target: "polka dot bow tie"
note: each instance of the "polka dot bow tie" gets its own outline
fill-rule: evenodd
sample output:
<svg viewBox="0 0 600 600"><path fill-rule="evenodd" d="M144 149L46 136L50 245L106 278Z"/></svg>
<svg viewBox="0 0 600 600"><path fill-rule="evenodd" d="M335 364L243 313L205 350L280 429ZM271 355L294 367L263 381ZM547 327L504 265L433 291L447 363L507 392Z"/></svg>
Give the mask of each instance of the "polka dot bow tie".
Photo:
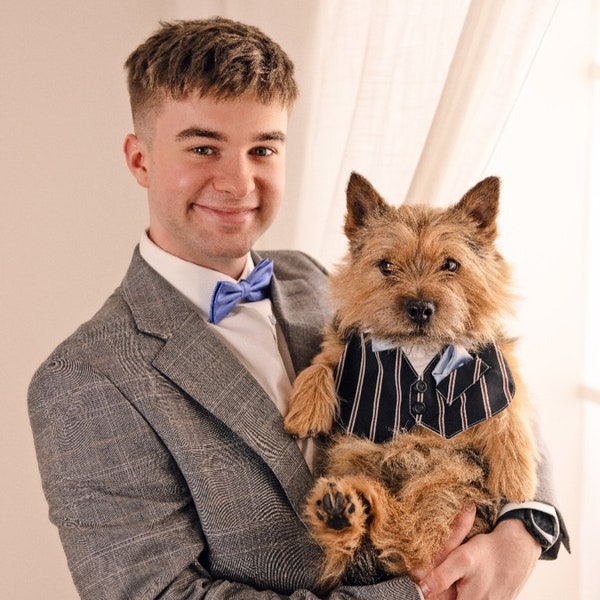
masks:
<svg viewBox="0 0 600 600"><path fill-rule="evenodd" d="M245 300L251 302L262 300L268 296L269 287L273 271L273 262L269 259L262 259L255 267L248 277L236 283L225 281L221 281L217 282L211 299L209 315L209 322L215 324L227 316L240 301Z"/></svg>

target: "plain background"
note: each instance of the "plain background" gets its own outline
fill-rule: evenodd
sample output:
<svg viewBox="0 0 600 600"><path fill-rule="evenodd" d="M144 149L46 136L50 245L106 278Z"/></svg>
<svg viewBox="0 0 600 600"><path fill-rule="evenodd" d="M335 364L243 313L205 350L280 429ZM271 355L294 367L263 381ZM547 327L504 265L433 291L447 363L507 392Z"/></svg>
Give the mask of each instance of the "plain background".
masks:
<svg viewBox="0 0 600 600"><path fill-rule="evenodd" d="M33 0L3 2L0 8L0 142L2 301L1 410L0 417L0 576L2 597L17 599L73 600L76 596L55 529L47 520L47 506L41 490L26 408L26 389L34 370L58 342L94 313L119 283L146 222L145 195L128 173L121 152L122 140L131 127L122 64L128 53L165 19L211 16L214 2ZM525 375L540 411L540 420L553 458L560 505L571 529L574 553L539 565L521 598L527 599L599 598L596 591L581 588L582 553L590 553L585 541L599 536L595 524L587 520L583 538L580 534L583 456L582 348L585 334L584 267L592 98L589 72L593 48L593 0L562 0L522 93L493 157L489 172L503 176L503 194L512 200L502 205L502 252L515 266L521 301L518 320ZM311 0L289 20L284 7L300 4L294 0L272 2L248 0L240 5L239 19L253 21L283 45L298 65L302 85L299 35L310 20ZM288 247L293 223L285 223L285 210L264 245ZM287 202L294 202L294 165L290 163ZM302 100L293 115L296 125L304 120ZM292 245L302 248L301 235ZM288 155L294 157L293 137Z"/></svg>

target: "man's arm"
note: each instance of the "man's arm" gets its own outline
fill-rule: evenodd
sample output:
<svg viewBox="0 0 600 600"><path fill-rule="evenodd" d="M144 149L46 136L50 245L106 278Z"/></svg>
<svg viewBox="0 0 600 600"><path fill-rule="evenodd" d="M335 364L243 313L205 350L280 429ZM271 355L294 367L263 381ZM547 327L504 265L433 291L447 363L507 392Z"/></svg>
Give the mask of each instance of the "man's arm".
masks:
<svg viewBox="0 0 600 600"><path fill-rule="evenodd" d="M279 593L255 589L251 585L213 577L206 566L205 553L209 550L187 482L164 443L146 420L107 377L82 363L56 358L38 372L30 388L30 415L44 488L49 503L51 520L58 528L74 581L82 599L146 599L155 598L195 600L207 597L248 600L287 597ZM414 583L408 578L400 578L372 586L339 588L328 596L331 600L418 600L420 595ZM317 600L317 596L305 589L290 592L289 599ZM299 564L298 568L314 573L315 565ZM250 579L246 572L239 578Z"/></svg>
<svg viewBox="0 0 600 600"><path fill-rule="evenodd" d="M50 509L50 519L57 526L75 584L82 598L153 598L184 581L201 580L204 574L197 560L204 547L204 541L185 481L160 440L141 416L110 381L87 365L58 358L46 364L33 380L29 395L30 417L43 485Z"/></svg>

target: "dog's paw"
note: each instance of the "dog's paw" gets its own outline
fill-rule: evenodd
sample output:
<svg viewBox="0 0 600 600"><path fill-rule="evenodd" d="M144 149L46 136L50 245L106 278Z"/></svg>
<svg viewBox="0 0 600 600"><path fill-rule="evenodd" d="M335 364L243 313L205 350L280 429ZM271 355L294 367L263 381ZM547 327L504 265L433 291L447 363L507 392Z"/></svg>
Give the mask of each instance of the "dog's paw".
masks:
<svg viewBox="0 0 600 600"><path fill-rule="evenodd" d="M343 481L336 482L321 479L313 491L308 505L313 517L312 521L321 531L338 532L345 532L350 535L359 532L363 532L369 518L371 507L365 497L352 486Z"/></svg>
<svg viewBox="0 0 600 600"><path fill-rule="evenodd" d="M296 437L305 438L329 433L332 427L337 404L333 375L330 369L321 365L311 365L300 374L294 383L287 416L284 421L284 426L287 432Z"/></svg>
<svg viewBox="0 0 600 600"><path fill-rule="evenodd" d="M291 407L284 420L284 427L287 433L296 438L300 438L317 437L318 435L330 433L331 428L331 424L326 421L318 421L312 413L306 410L298 409L299 403L296 403L296 405Z"/></svg>
<svg viewBox="0 0 600 600"><path fill-rule="evenodd" d="M351 526L351 520L356 511L356 505L349 496L344 495L333 482L329 482L327 491L322 498L316 501L316 515L319 520L323 522L326 527L339 531L343 530Z"/></svg>
<svg viewBox="0 0 600 600"><path fill-rule="evenodd" d="M505 498L510 502L514 502L519 503L529 501L534 498L537 482L533 467L527 468L528 465L521 463L516 467L514 467L510 470L500 470L497 465L493 465L489 470L487 484L497 497Z"/></svg>

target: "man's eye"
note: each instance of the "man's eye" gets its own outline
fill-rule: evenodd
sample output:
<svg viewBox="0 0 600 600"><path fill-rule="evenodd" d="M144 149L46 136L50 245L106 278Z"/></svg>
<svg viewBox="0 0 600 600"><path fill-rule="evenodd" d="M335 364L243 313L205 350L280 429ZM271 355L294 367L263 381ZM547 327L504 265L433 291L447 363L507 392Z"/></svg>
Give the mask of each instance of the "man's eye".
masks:
<svg viewBox="0 0 600 600"><path fill-rule="evenodd" d="M192 148L192 152L196 154L205 156L206 155L210 155L214 153L214 149L210 147L206 146L202 146L200 147L196 147Z"/></svg>
<svg viewBox="0 0 600 600"><path fill-rule="evenodd" d="M270 148L264 147L258 147L254 149L253 150L253 154L260 157L267 157L273 154L274 150Z"/></svg>

